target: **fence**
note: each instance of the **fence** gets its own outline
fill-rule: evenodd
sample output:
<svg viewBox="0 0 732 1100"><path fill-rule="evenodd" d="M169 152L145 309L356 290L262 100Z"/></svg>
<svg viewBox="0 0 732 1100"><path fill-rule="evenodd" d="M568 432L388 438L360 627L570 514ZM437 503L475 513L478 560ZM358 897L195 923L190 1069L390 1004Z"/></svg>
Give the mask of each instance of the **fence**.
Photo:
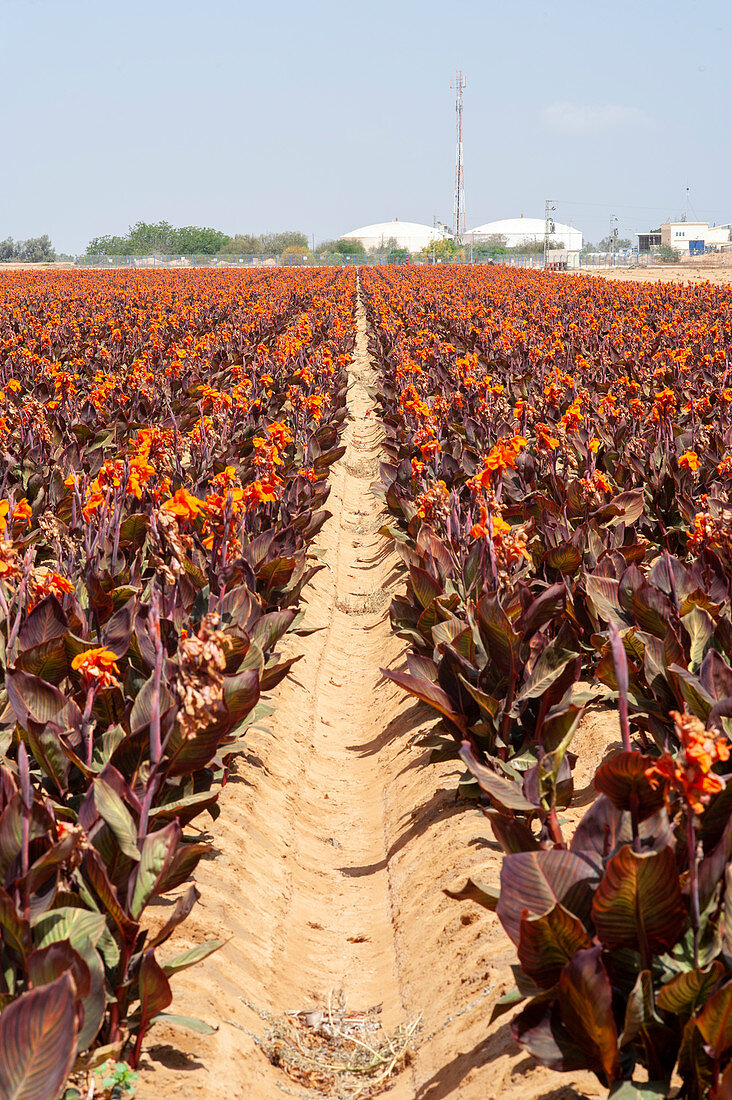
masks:
<svg viewBox="0 0 732 1100"><path fill-rule="evenodd" d="M443 264L483 264L535 269L544 269L544 254L497 254L493 256L474 256L472 247L465 246L462 255L451 257L427 256L411 257L404 251L375 255L344 255L333 253L324 254L239 256L227 255L183 255L117 256L97 255L76 257L75 264L80 267L148 269L206 267L276 267L389 265L406 263L420 265ZM574 253L563 250L551 250L547 256L547 266L561 266L570 270L612 267L646 267L653 261L651 255L633 250L615 253Z"/></svg>

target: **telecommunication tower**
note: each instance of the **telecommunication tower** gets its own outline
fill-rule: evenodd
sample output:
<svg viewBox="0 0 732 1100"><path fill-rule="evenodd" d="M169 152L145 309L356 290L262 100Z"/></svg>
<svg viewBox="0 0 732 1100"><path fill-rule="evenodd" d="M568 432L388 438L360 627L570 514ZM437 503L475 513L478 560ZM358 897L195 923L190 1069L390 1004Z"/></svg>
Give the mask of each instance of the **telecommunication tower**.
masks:
<svg viewBox="0 0 732 1100"><path fill-rule="evenodd" d="M546 268L550 241L550 237L555 233L555 223L552 215L556 210L556 200L548 198L545 202L545 222L544 245L544 264Z"/></svg>
<svg viewBox="0 0 732 1100"><path fill-rule="evenodd" d="M457 140L453 224L453 233L456 241L461 242L466 227L465 220L465 203L463 153L463 92L466 86L466 79L461 69L457 70L455 79L451 81L451 86L456 90L456 134Z"/></svg>

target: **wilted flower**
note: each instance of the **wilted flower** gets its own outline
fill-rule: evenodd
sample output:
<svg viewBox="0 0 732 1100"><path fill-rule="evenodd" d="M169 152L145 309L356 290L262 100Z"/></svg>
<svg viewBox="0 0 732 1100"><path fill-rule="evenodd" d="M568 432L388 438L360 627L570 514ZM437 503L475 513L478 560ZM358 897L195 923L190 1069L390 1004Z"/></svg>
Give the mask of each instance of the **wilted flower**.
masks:
<svg viewBox="0 0 732 1100"><path fill-rule="evenodd" d="M177 721L183 738L189 739L216 720L223 707L223 675L226 665L227 635L216 629L220 621L216 614L208 614L203 619L197 635L180 636L177 656L179 671L175 687L181 703Z"/></svg>

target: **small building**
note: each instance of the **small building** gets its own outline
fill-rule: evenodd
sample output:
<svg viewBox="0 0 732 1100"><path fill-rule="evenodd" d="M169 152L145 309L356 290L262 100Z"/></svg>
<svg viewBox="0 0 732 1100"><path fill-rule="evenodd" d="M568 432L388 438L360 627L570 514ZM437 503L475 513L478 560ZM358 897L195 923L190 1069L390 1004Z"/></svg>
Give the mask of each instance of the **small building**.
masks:
<svg viewBox="0 0 732 1100"><path fill-rule="evenodd" d="M661 244L668 246L682 253L697 254L704 251L709 230L708 223L699 221L669 221L661 225Z"/></svg>
<svg viewBox="0 0 732 1100"><path fill-rule="evenodd" d="M716 248L720 248L732 242L732 223L728 223L723 225L714 225L709 227L705 238L707 246L712 246Z"/></svg>
<svg viewBox="0 0 732 1100"><path fill-rule="evenodd" d="M640 232L635 234L638 238L638 251L641 253L649 253L652 249L661 245L662 241L661 227L657 229L642 233Z"/></svg>

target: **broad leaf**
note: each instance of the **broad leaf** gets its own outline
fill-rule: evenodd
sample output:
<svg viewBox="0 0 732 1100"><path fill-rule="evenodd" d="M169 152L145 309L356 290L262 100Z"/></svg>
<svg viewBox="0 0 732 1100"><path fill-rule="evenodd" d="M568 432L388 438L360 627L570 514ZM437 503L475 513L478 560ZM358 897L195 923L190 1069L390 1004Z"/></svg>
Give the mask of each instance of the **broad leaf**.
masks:
<svg viewBox="0 0 732 1100"><path fill-rule="evenodd" d="M590 939L582 922L560 904L556 904L549 912L542 916L531 916L526 912L521 916L518 955L523 971L540 987L549 988L556 984L563 968L576 952L591 947Z"/></svg>
<svg viewBox="0 0 732 1100"><path fill-rule="evenodd" d="M499 891L497 887L489 886L479 881L469 878L464 886L458 890L445 889L443 893L452 898L458 900L472 900L490 911L495 911L499 897Z"/></svg>
<svg viewBox="0 0 732 1100"><path fill-rule="evenodd" d="M509 810L529 812L536 812L537 806L526 798L522 792L520 784L500 776L487 766L480 763L474 755L468 742L463 742L460 751L460 756L477 780L480 786L498 806Z"/></svg>
<svg viewBox="0 0 732 1100"><path fill-rule="evenodd" d="M687 920L674 853L670 847L648 854L636 854L629 845L624 845L607 863L604 877L593 898L592 913L598 936L607 948L637 947L644 942L650 952L660 954L672 948L684 930Z"/></svg>
<svg viewBox="0 0 732 1100"><path fill-rule="evenodd" d="M95 805L100 815L113 832L123 853L129 858L135 861L139 861L140 855L137 843L137 832L134 821L130 812L120 796L106 780L100 777L95 780L93 785Z"/></svg>
<svg viewBox="0 0 732 1100"><path fill-rule="evenodd" d="M151 898L155 895L156 889L178 846L182 833L178 822L174 822L161 829L145 836L139 861L133 880L132 895L130 906L131 915L137 920Z"/></svg>
<svg viewBox="0 0 732 1100"><path fill-rule="evenodd" d="M696 1025L706 1044L712 1050L714 1059L721 1059L732 1047L732 979L715 992L706 1002L705 1006L696 1018Z"/></svg>
<svg viewBox="0 0 732 1100"><path fill-rule="evenodd" d="M634 802L640 822L660 809L664 803L663 789L653 789L645 771L653 765L655 758L636 752L623 751L616 754L598 768L594 780L596 789L607 796L620 811L631 811Z"/></svg>
<svg viewBox="0 0 732 1100"><path fill-rule="evenodd" d="M519 942L521 919L525 910L534 915L545 915L559 902L587 926L591 913L593 890L600 880L602 869L600 861L585 855L557 849L510 854L504 858L500 877L501 891L496 911L507 933L516 946Z"/></svg>
<svg viewBox="0 0 732 1100"><path fill-rule="evenodd" d="M419 699L437 710L456 725L464 735L467 731L466 721L464 716L454 710L451 699L443 689L431 681L416 677L408 673L395 672L385 669L381 669L382 674Z"/></svg>
<svg viewBox="0 0 732 1100"><path fill-rule="evenodd" d="M661 987L657 995L656 1002L659 1009L678 1015L691 1015L699 1005L703 1005L711 992L725 975L724 965L717 959L711 965L703 970L699 969L681 972Z"/></svg>
<svg viewBox="0 0 732 1100"><path fill-rule="evenodd" d="M593 1068L603 1070L609 1082L618 1077L620 1066L617 1031L612 1009L612 987L601 958L602 948L595 947L579 951L563 968L559 981L559 1004L562 1021L570 1036L588 1055L594 1063Z"/></svg>
<svg viewBox="0 0 732 1100"><path fill-rule="evenodd" d="M25 993L6 1007L0 1015L0 1100L55 1100L60 1094L75 1058L77 1035L74 984L68 972L49 984Z"/></svg>
<svg viewBox="0 0 732 1100"><path fill-rule="evenodd" d="M169 1005L172 1001L173 997L169 982L166 975L155 958L154 951L150 949L144 953L140 964L138 980L138 994L140 1002L140 1029L144 1032L150 1020Z"/></svg>
<svg viewBox="0 0 732 1100"><path fill-rule="evenodd" d="M177 1026L185 1028L201 1034L208 1035L216 1033L218 1029L195 1017L185 1016L173 1013L159 1012L150 1022L151 1025L157 1022L167 1023L172 1026Z"/></svg>
<svg viewBox="0 0 732 1100"><path fill-rule="evenodd" d="M226 941L211 940L198 945L163 964L163 971L169 976L185 969L203 960L221 948Z"/></svg>

